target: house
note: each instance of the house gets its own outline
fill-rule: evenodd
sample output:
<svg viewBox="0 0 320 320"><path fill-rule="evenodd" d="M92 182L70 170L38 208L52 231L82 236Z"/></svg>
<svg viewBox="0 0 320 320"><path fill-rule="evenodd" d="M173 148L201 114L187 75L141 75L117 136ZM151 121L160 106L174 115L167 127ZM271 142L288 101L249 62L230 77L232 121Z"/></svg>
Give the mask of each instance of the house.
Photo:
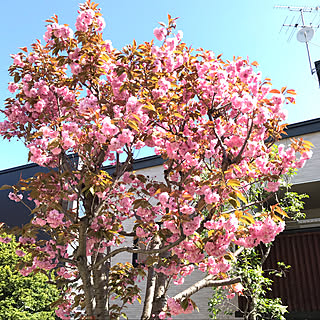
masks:
<svg viewBox="0 0 320 320"><path fill-rule="evenodd" d="M313 156L292 180L293 185L292 190L301 193L305 193L309 195L309 199L305 199L305 208L306 218L299 221L288 221L285 231L277 237L266 264L265 269L274 269L276 261L282 261L291 267L285 278L275 278L271 297L281 297L284 305L287 305L289 313L286 319L320 319L320 118L301 122L290 125L287 130L287 135L282 142L286 144L290 138L302 138L313 143Z"/></svg>
<svg viewBox="0 0 320 320"><path fill-rule="evenodd" d="M305 210L308 218L295 222L288 222L286 230L278 237L266 263L268 268L275 268L275 261L282 261L292 266L292 271L288 272L286 278L275 281L272 293L273 297L281 297L290 312L287 319L320 319L320 192L320 118L289 125L282 143L288 143L289 139L302 137L315 145L313 156L293 180L293 191L309 194L310 198L306 200ZM0 220L11 226L22 225L28 221L30 217L27 209L20 203L14 205L8 198L8 190L0 190ZM34 164L26 165L0 171L0 186L6 184L14 184L18 181L20 176L27 178L44 169ZM162 165L163 161L158 155L135 160L132 169L145 175L161 177L163 169ZM196 294L193 298L201 310L201 314L182 315L176 319L190 319L207 320L208 299L212 296L212 291L209 287ZM181 286L173 288L169 295L173 295L197 281L197 277L201 277L203 273L194 272L191 276L186 278L185 283ZM112 262L129 261L136 258L128 253L124 253L115 258ZM137 310L142 307L137 304L127 312L130 320L136 319ZM234 317L221 315L221 319L238 319ZM112 173L113 167L109 166L104 169ZM237 300L231 301L236 305Z"/></svg>

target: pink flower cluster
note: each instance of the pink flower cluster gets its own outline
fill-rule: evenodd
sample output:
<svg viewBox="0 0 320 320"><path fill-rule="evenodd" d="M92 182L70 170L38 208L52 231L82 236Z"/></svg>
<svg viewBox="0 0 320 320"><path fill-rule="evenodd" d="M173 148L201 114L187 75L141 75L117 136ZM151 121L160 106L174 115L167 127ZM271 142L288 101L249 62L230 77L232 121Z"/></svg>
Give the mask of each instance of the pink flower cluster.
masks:
<svg viewBox="0 0 320 320"><path fill-rule="evenodd" d="M92 222L90 226L90 228L94 230L96 232L101 229L108 230L112 228L112 219L105 216L106 215L100 215L102 216L95 217Z"/></svg>
<svg viewBox="0 0 320 320"><path fill-rule="evenodd" d="M12 93L16 93L14 92L18 89L18 85L16 83L10 82L8 86L8 90Z"/></svg>
<svg viewBox="0 0 320 320"><path fill-rule="evenodd" d="M155 28L153 32L156 38L160 41L164 40L165 36L167 35L167 31L166 28L162 27L158 27L160 28Z"/></svg>
<svg viewBox="0 0 320 320"><path fill-rule="evenodd" d="M64 304L59 304L57 310L55 310L56 315L63 320L66 320L71 319L71 314L70 316L71 310L71 304L67 303L62 303Z"/></svg>
<svg viewBox="0 0 320 320"><path fill-rule="evenodd" d="M65 25L60 25L56 23L54 23L47 26L47 30L44 36L44 39L47 43L48 42L52 39L53 36L60 39L64 40L65 39L69 39L73 37L73 32L71 28Z"/></svg>
<svg viewBox="0 0 320 320"><path fill-rule="evenodd" d="M49 240L45 245L41 246L37 246L36 249L39 253L39 255L34 257L32 261L30 261L31 265L26 266L20 270L20 273L25 276L36 270L40 270L49 271L57 267L58 261L58 255L64 258L68 258L67 245L59 245L53 240ZM30 249L30 244L32 245L35 244L35 239L31 238L20 237L19 241L22 246L25 250L17 250L17 254L20 256L24 256L26 252ZM61 268L59 272L60 277L69 278L73 277L75 273L70 270L64 269L66 268Z"/></svg>
<svg viewBox="0 0 320 320"><path fill-rule="evenodd" d="M235 237L235 232L238 230L239 222L234 215L230 215L229 220L222 217L217 221L208 221L203 225L209 230L216 230L213 234L209 239L209 240L205 245L205 249L209 256L219 257L225 254L231 242Z"/></svg>
<svg viewBox="0 0 320 320"><path fill-rule="evenodd" d="M265 188L266 191L271 192L275 192L279 189L280 183L279 181L274 182L270 181L267 184L267 186Z"/></svg>
<svg viewBox="0 0 320 320"><path fill-rule="evenodd" d="M23 67L24 66L24 62L21 60L22 56L18 54L14 55L12 55L10 56L14 59L13 64L19 66L19 67Z"/></svg>
<svg viewBox="0 0 320 320"><path fill-rule="evenodd" d="M20 202L23 198L23 195L22 194L18 194L11 192L10 192L8 196L10 200L12 200L16 202Z"/></svg>
<svg viewBox="0 0 320 320"><path fill-rule="evenodd" d="M49 211L48 215L47 216L46 220L50 226L50 227L55 228L56 228L64 224L63 220L64 216L64 214L63 213L59 213L56 209Z"/></svg>
<svg viewBox="0 0 320 320"><path fill-rule="evenodd" d="M246 248L252 248L256 246L261 242L266 243L266 244L271 242L275 240L276 235L283 231L285 226L285 222L281 222L278 224L268 217L262 221L257 221L252 225L249 226L249 234L247 237L234 240L237 245L243 246Z"/></svg>
<svg viewBox="0 0 320 320"><path fill-rule="evenodd" d="M73 277L73 274L68 271L65 267L60 267L57 272L58 275L66 279L69 279Z"/></svg>
<svg viewBox="0 0 320 320"><path fill-rule="evenodd" d="M75 25L77 30L80 31L86 32L88 31L88 27L91 25L95 15L95 13L94 11L90 9L90 10L81 11L77 18L76 23Z"/></svg>
<svg viewBox="0 0 320 320"><path fill-rule="evenodd" d="M95 17L95 13L93 10L89 9L87 10L81 11L77 18L75 26L78 31L87 32L89 28L93 23L95 21L96 26L95 26L97 31L102 31L105 27L105 22L103 18L104 17L98 16L100 17Z"/></svg>
<svg viewBox="0 0 320 320"><path fill-rule="evenodd" d="M227 260L222 257L217 258L210 256L209 256L205 262L201 262L199 265L199 270L203 272L207 272L212 275L216 275L221 272L223 273L227 273L231 268L231 266Z"/></svg>
<svg viewBox="0 0 320 320"><path fill-rule="evenodd" d="M185 309L181 306L180 302L172 298L168 298L167 303L168 310L172 316L178 315L181 314L187 314L192 313L194 309L193 304L189 301L187 308Z"/></svg>
<svg viewBox="0 0 320 320"><path fill-rule="evenodd" d="M189 236L195 233L196 231L200 226L202 219L202 217L201 216L197 216L187 221L183 224L183 233L187 236Z"/></svg>
<svg viewBox="0 0 320 320"><path fill-rule="evenodd" d="M173 249L172 252L177 255L178 258L182 260L186 260L190 262L191 263L198 263L202 261L204 257L204 255L199 248L195 243L199 240L199 236L194 236L187 240L183 241L181 244Z"/></svg>
<svg viewBox="0 0 320 320"><path fill-rule="evenodd" d="M3 243L7 243L11 242L12 239L9 237L4 237L6 238L0 237L0 242Z"/></svg>

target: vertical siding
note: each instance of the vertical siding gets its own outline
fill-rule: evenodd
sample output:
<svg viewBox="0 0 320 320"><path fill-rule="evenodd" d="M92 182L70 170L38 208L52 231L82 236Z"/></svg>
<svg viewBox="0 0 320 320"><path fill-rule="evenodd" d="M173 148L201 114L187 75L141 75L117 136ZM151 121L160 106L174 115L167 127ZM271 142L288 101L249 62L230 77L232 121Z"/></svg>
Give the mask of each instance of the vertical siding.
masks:
<svg viewBox="0 0 320 320"><path fill-rule="evenodd" d="M320 231L291 233L281 234L276 240L265 264L265 270L277 268L276 261L282 261L286 264L291 266L285 277L273 277L274 282L271 294L272 298L280 297L285 305L287 305L289 311L309 312L320 310Z"/></svg>

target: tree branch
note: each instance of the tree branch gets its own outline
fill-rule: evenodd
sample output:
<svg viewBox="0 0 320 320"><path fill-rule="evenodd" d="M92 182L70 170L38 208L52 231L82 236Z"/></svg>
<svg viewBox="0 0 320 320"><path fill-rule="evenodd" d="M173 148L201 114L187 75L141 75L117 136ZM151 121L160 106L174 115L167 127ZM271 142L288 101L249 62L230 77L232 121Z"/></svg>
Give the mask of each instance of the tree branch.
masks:
<svg viewBox="0 0 320 320"><path fill-rule="evenodd" d="M232 163L237 163L239 162L242 155L245 149L245 147L246 147L251 134L253 129L253 119L250 126L250 127L247 133L247 135L245 141L242 146L242 147L237 156L233 159Z"/></svg>
<svg viewBox="0 0 320 320"><path fill-rule="evenodd" d="M183 241L186 237L187 236L183 235L179 239L167 246L157 249L151 249L147 250L143 249L139 249L132 247L122 247L113 251L108 254L101 260L94 265L94 267L98 267L99 265L103 263L107 260L116 255L123 252L136 253L136 254L140 253L145 254L158 254L166 251L171 249L176 246Z"/></svg>
<svg viewBox="0 0 320 320"><path fill-rule="evenodd" d="M176 300L181 300L185 298L187 298L194 294L200 290L206 287L215 287L226 286L237 283L241 282L241 278L240 277L230 278L219 280L213 278L213 275L209 275L204 278L178 294L173 297Z"/></svg>
<svg viewBox="0 0 320 320"><path fill-rule="evenodd" d="M151 316L152 306L154 298L154 296L156 288L156 274L154 266L153 265L148 268L148 272L146 288L145 298L142 315L141 318L143 320L149 320ZM152 248L157 249L159 249L161 242L159 236L157 236L153 239L152 244Z"/></svg>
<svg viewBox="0 0 320 320"><path fill-rule="evenodd" d="M267 201L274 196L274 193L269 194L266 198L265 198L259 201L252 202L241 207L242 208L237 208L226 211L224 211L220 214L227 214L232 213L238 210L243 210L249 207L256 205L258 205L266 201Z"/></svg>

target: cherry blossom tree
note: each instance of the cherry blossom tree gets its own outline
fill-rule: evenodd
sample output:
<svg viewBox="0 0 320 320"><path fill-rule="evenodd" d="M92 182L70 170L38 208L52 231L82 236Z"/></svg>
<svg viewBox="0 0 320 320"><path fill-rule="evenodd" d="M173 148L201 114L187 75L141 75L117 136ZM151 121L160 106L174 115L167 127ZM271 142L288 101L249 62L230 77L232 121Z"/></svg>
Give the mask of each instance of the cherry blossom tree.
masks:
<svg viewBox="0 0 320 320"><path fill-rule="evenodd" d="M56 15L48 21L43 44L38 41L13 56L13 65L8 69L14 81L8 85L12 96L6 100L4 112L6 120L0 124L2 137L22 139L29 150L29 160L52 171L18 181L9 196L13 201L24 201L21 196L24 192L34 204L31 222L23 227L19 241L21 248L29 252L31 258L20 271L24 276L33 272L49 272L55 268L63 297L58 302L57 316L68 320L72 311L80 306L84 311L72 317L98 320L115 319L125 315L125 306L141 299L141 293L144 289L142 319L166 319L182 313L192 313L196 307L191 295L208 286L227 286L230 290L241 291L240 278L232 275L232 263L241 250L272 241L285 228L281 216L287 215L276 204L266 211L252 210L264 200L248 202L248 190L258 182L270 193L278 191L281 176L291 169L301 167L311 155L310 144L302 140L293 140L290 146L280 145L277 151L271 146L284 134L286 112L281 107L286 102L293 102L294 90L272 90L270 80L261 78L261 73L253 71L257 64L241 57L225 62L211 51L200 48L196 50L182 41L183 33L176 30L176 20L168 16L168 23L154 30L155 39L138 45L135 41L121 50L114 49L110 40L104 40L102 34L105 24L97 5L89 0L80 6L74 33L68 25L59 23ZM132 171L132 164L138 151L148 146L164 159L162 179L155 179ZM203 278L187 289L172 297L167 296L168 285L179 285L196 269L203 272ZM133 266L131 261L115 262L116 257L125 253L144 254L144 261ZM103 168L106 163L114 165L114 174L108 174ZM49 234L50 240L38 239L39 232Z"/></svg>

